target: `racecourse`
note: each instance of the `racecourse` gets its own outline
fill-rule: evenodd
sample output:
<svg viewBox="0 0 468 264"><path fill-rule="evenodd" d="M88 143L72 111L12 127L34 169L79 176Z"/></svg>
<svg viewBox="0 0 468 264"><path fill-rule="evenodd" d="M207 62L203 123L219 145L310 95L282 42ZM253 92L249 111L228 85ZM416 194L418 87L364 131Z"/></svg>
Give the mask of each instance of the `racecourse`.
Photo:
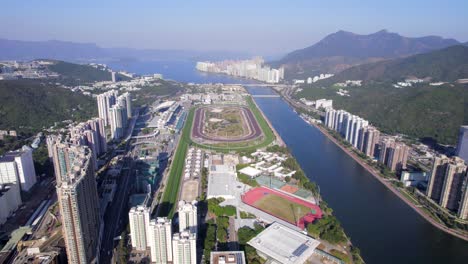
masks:
<svg viewBox="0 0 468 264"><path fill-rule="evenodd" d="M184 134L184 138L189 141L191 145L201 148L206 149L223 152L238 151L254 151L260 148L266 147L275 141L276 137L272 129L260 110L259 110L251 97L250 96L246 98L247 105L261 129L263 136L253 140L248 141L232 142L220 142L216 144L199 143L193 140L190 132L185 135ZM195 112L197 108L195 107L189 111L186 122L185 126L192 131L192 126L194 126Z"/></svg>
<svg viewBox="0 0 468 264"><path fill-rule="evenodd" d="M192 131L192 139L200 143L207 143L214 144L224 142L239 142L255 140L263 135L262 131L259 125L252 112L249 108L245 107L237 107L242 121L242 126L245 127L246 133L239 136L219 135L210 135L204 132L204 129L203 129L205 122L209 122L206 119L206 114L209 110L215 108L211 106L209 107L200 107L195 110L195 113Z"/></svg>

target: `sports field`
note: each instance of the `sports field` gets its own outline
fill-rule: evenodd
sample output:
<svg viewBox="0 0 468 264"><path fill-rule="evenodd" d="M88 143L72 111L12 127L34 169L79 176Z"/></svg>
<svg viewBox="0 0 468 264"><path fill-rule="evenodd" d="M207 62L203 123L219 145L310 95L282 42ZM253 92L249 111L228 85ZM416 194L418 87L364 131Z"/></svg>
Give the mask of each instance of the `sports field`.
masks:
<svg viewBox="0 0 468 264"><path fill-rule="evenodd" d="M279 196L269 194L261 198L252 205L263 211L278 217L291 223L297 223L299 219L309 213L311 209L305 206L298 204Z"/></svg>
<svg viewBox="0 0 468 264"><path fill-rule="evenodd" d="M322 217L322 213L319 207L311 202L285 193L283 192L265 187L259 187L250 190L242 196L242 200L244 203L254 207L266 213L303 228L309 223L313 222L314 220Z"/></svg>

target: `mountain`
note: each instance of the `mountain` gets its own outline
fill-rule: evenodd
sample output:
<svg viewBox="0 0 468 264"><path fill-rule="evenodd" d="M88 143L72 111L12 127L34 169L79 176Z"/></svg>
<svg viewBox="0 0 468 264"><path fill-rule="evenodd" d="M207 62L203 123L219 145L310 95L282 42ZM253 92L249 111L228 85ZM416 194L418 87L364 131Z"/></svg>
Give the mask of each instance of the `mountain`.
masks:
<svg viewBox="0 0 468 264"><path fill-rule="evenodd" d="M203 51L181 50L140 49L122 48L106 48L100 47L93 43L78 43L54 40L48 41L25 41L2 39L0 37L0 60L20 60L22 61L43 58L70 61L76 62L81 61L102 61L120 59L153 60L214 60L223 59L246 58L251 55L241 52L219 51Z"/></svg>
<svg viewBox="0 0 468 264"><path fill-rule="evenodd" d="M288 78L302 77L302 78L321 73L336 73L355 65L387 59L407 56L422 53L447 47L459 44L457 40L444 38L436 36L430 36L414 38L406 37L384 30L368 35L361 35L350 32L340 31L329 35L317 43L309 47L291 52L279 61L272 63L275 65L284 65L286 72Z"/></svg>
<svg viewBox="0 0 468 264"><path fill-rule="evenodd" d="M49 70L60 74L59 79L60 82L67 85L76 85L101 81L109 81L113 78L110 71L100 68L96 68L92 66L88 65L71 63L62 61L52 60L47 60L53 62L53 64L46 66ZM117 73L116 76L117 80L129 80L130 78L126 76Z"/></svg>
<svg viewBox="0 0 468 264"><path fill-rule="evenodd" d="M50 82L36 79L23 79L21 80L4 80L0 81L0 129L13 129L22 132L34 132L44 127L48 127L57 122L70 119L75 120L85 120L97 115L97 106L94 99L90 96L86 96L58 86Z"/></svg>
<svg viewBox="0 0 468 264"><path fill-rule="evenodd" d="M343 71L332 77L312 84L303 84L302 91L295 95L297 99L304 97L311 100L324 98L333 100L334 109L343 109L366 119L383 131L391 134L402 133L422 140L427 143L456 144L459 127L468 123L468 85L455 82L455 80L468 77L468 46L457 45L440 50L408 57L355 66ZM444 81L451 82L438 86L432 86L426 82L403 88L396 88L392 85L398 81L402 81L408 77L425 78L433 82ZM346 80L364 80L362 86L355 86L344 88L349 92L349 96L340 96L337 92L342 88L333 84Z"/></svg>
<svg viewBox="0 0 468 264"><path fill-rule="evenodd" d="M394 82L401 81L408 77L427 78L433 81L443 81L452 82L458 79L468 78L468 46L456 45L444 49L416 55L404 58L394 59L365 64L352 67L341 72L329 79L323 80L327 83L333 83L349 80L380 81L381 82L385 81Z"/></svg>

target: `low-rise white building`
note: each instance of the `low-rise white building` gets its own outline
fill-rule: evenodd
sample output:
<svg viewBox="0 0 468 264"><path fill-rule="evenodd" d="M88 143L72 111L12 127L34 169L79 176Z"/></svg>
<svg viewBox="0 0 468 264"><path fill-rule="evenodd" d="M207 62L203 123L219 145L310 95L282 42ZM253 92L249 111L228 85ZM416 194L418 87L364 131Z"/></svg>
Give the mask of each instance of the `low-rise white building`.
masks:
<svg viewBox="0 0 468 264"><path fill-rule="evenodd" d="M32 149L27 146L23 146L23 148L19 150L6 153L3 157L0 157L0 184L19 183L22 191L29 191L36 182L36 174L32 157Z"/></svg>

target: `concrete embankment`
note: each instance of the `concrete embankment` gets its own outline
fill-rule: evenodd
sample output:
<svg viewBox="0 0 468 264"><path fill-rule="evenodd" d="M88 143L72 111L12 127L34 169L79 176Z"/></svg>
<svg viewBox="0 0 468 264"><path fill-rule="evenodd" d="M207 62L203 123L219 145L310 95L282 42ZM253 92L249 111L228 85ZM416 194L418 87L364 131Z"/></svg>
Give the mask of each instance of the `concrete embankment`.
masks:
<svg viewBox="0 0 468 264"><path fill-rule="evenodd" d="M354 153L350 150L345 147L336 139L324 128L316 124L312 123L312 125L318 129L327 137L364 168L380 182L384 185L398 197L426 220L434 226L443 231L449 234L457 237L466 241L468 241L468 237L449 228L427 215L423 209L417 206L401 193L393 187L391 183L383 178L376 169L370 166Z"/></svg>

